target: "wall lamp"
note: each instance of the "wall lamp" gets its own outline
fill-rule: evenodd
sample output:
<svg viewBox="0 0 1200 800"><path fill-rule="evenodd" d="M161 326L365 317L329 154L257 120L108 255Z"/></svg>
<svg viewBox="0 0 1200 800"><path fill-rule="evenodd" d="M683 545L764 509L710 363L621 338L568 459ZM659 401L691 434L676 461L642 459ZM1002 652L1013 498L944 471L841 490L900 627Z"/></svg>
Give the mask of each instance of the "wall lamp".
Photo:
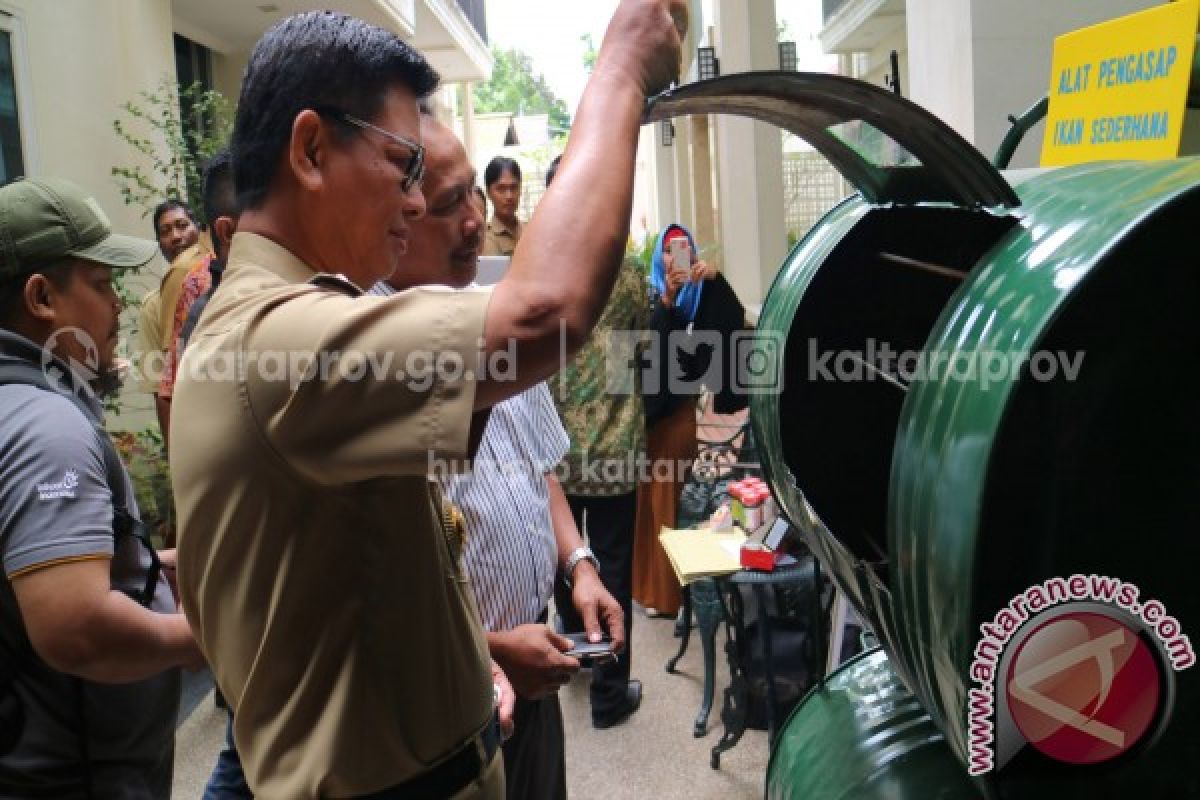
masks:
<svg viewBox="0 0 1200 800"><path fill-rule="evenodd" d="M714 47L697 47L697 74L699 80L708 80L720 76L719 60L716 56Z"/></svg>

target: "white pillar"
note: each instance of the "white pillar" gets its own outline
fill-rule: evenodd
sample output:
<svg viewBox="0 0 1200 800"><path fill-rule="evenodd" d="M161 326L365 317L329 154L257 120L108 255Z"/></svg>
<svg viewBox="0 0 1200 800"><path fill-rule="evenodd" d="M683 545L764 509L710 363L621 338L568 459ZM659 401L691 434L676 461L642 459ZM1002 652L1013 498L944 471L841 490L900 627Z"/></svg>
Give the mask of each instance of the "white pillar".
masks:
<svg viewBox="0 0 1200 800"><path fill-rule="evenodd" d="M975 86L970 67L973 62L973 44L970 3L959 0L907 0L906 19L909 59L909 87L902 87L906 96L938 117L970 142L975 132Z"/></svg>
<svg viewBox="0 0 1200 800"><path fill-rule="evenodd" d="M779 128L743 118L717 116L715 136L718 168L719 244L721 268L744 304L760 304L786 254L786 231L783 205L782 138ZM778 69L775 0L716 0L716 47L722 74L748 71Z"/></svg>
<svg viewBox="0 0 1200 800"><path fill-rule="evenodd" d="M676 145L662 146L662 130L663 122L655 122L649 129L649 134L645 134L652 142L653 156L651 160L655 198L652 208L657 211L657 219L650 221L649 235L656 236L668 223L680 221L681 212L677 189L676 164ZM681 120L677 118L671 121L678 133Z"/></svg>
<svg viewBox="0 0 1200 800"><path fill-rule="evenodd" d="M462 142L467 153L472 155L475 151L475 120L473 94L473 84L469 82L462 82L461 87L463 130ZM476 165L481 173L484 165Z"/></svg>
<svg viewBox="0 0 1200 800"><path fill-rule="evenodd" d="M664 221L664 225L670 222L678 222L692 231L695 237L696 221L694 214L694 203L692 179L691 148L691 117L678 117L673 120L674 128L674 142L669 151L673 160L673 179L674 217ZM698 246L703 246L698 239Z"/></svg>
<svg viewBox="0 0 1200 800"><path fill-rule="evenodd" d="M716 244L719 240L714 203L711 150L710 122L708 116L694 116L688 119L690 134L690 162L691 166L690 209L689 213L694 237L699 241ZM710 253L703 253L706 259L710 258Z"/></svg>

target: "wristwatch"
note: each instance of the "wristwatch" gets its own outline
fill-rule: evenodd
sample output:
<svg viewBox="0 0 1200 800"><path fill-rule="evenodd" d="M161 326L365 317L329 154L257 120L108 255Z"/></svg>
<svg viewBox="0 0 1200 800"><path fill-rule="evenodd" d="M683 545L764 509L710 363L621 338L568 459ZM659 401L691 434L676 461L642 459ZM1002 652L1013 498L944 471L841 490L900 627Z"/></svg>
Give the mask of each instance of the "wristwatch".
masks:
<svg viewBox="0 0 1200 800"><path fill-rule="evenodd" d="M564 582L568 588L573 588L573 574L580 561L586 560L591 562L598 572L601 567L593 551L588 546L582 546L575 549L569 556L565 564L563 571L563 578Z"/></svg>

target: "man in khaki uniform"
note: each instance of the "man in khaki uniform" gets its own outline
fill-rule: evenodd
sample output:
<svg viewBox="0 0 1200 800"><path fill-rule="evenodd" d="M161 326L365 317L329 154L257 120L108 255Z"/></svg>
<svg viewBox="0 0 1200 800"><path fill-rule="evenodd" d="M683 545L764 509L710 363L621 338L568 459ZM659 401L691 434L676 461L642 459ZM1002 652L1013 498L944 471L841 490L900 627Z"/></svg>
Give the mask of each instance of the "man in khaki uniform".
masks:
<svg viewBox="0 0 1200 800"><path fill-rule="evenodd" d="M406 248L410 222L424 213L417 100L434 89L438 78L422 58L394 35L338 13L315 12L288 18L265 35L249 58L231 144L242 213L224 277L185 353L175 394L172 469L180 519L179 578L184 606L227 700L235 710L235 740L257 797L501 797L504 773L496 752L491 669L476 611L461 565L461 529L426 476L430 457L459 460L469 455L492 405L544 379L557 369L562 337L572 351L582 343L603 308L627 238L639 120L645 97L676 76L685 0L623 0L610 25L554 188L548 193L505 278L491 291L417 288L386 298L355 296L392 273ZM517 378L490 380L476 361L497 351L512 353ZM570 281L561 279L561 252L579 252Z"/></svg>
<svg viewBox="0 0 1200 800"><path fill-rule="evenodd" d="M488 197L492 201L493 215L486 224L484 243L482 254L489 256L511 256L524 230L524 226L517 216L521 193L522 174L519 164L511 158L497 156L490 161L484 172L484 181Z"/></svg>
<svg viewBox="0 0 1200 800"><path fill-rule="evenodd" d="M134 344L135 354L134 358L139 389L157 398L158 387L161 381L161 373L163 361L161 323L161 295L159 287L154 287L145 295L140 303L137 326L137 332Z"/></svg>

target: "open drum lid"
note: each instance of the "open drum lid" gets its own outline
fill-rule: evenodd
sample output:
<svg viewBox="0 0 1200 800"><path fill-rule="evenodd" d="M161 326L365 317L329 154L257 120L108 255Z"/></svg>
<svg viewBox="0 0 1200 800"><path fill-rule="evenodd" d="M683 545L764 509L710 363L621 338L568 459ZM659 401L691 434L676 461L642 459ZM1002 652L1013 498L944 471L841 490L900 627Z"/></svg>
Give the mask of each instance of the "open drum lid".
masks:
<svg viewBox="0 0 1200 800"><path fill-rule="evenodd" d="M725 114L748 117L775 125L801 137L818 150L872 204L950 203L968 208L1011 208L1019 205L1018 197L1002 176L979 151L936 117L903 97L875 86L837 75L788 71L741 73L683 85L650 99L643 118L648 123L680 116L699 114Z"/></svg>

